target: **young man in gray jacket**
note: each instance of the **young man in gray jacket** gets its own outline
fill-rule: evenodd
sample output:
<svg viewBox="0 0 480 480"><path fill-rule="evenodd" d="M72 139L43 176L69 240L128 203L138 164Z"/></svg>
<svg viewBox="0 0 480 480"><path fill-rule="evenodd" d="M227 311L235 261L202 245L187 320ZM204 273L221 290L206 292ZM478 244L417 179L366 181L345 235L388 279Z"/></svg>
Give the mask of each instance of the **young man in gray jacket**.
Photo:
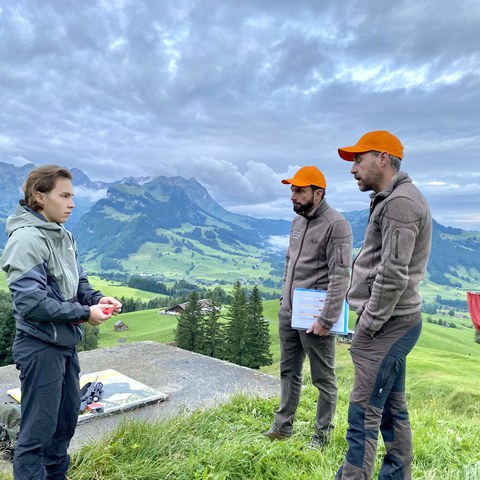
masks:
<svg viewBox="0 0 480 480"><path fill-rule="evenodd" d="M341 159L353 162L351 171L361 191L372 191L369 220L362 249L353 263L351 286L347 295L347 301L358 317L351 349L352 360L355 368L354 384L349 406L347 440L349 446L344 463L336 475L337 480L369 480L372 476L379 430L383 436L386 452L378 479L407 480L411 479L412 441L405 391L406 357L418 340L422 323L419 284L425 273L431 245L432 219L426 200L413 184L407 173L399 171L403 154L403 146L398 138L386 131L373 131L362 136L356 145L337 149Z"/></svg>
<svg viewBox="0 0 480 480"><path fill-rule="evenodd" d="M302 370L305 357L309 355L312 381L319 391L315 424L315 433L310 444L310 448L319 448L329 440L332 429L337 400L337 390L334 366L335 348L335 338L329 331L339 318L348 286L352 252L352 232L349 224L339 213L328 205L325 199L326 182L323 174L316 166L304 166L292 178L281 181L291 186L293 209L297 213L292 224L284 274L281 307L279 313L279 328L281 355L280 371L281 381L281 402L272 426L264 435L272 440L282 440L292 436L294 416L299 402L302 383ZM326 299L318 314L318 319L306 330L292 329L292 296L295 288L326 290Z"/></svg>
<svg viewBox="0 0 480 480"><path fill-rule="evenodd" d="M14 480L65 479L70 461L67 451L77 423L80 406L79 363L75 345L83 339L83 321L97 326L120 311L121 303L92 288L79 262L74 237L63 226L75 206L73 199L72 174L66 169L53 164L36 168L29 173L23 187L25 196L17 207L16 213L8 218L6 226L8 238L1 263L13 298L13 311L16 322L16 335L12 350L14 362L20 371L21 389L21 418L20 431L13 461ZM108 307L115 309L107 313Z"/></svg>

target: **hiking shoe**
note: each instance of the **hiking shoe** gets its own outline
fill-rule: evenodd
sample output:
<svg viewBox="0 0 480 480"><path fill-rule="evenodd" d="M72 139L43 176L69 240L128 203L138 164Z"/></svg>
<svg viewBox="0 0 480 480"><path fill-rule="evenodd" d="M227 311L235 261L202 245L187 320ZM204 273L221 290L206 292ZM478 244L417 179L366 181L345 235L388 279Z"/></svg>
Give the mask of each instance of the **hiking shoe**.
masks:
<svg viewBox="0 0 480 480"><path fill-rule="evenodd" d="M307 448L311 450L319 450L326 446L326 445L329 441L328 437L324 435L314 434L312 437L311 441L307 444Z"/></svg>
<svg viewBox="0 0 480 480"><path fill-rule="evenodd" d="M289 438L289 436L281 434L270 428L269 430L263 433L263 435L272 441L278 440L279 441L285 440Z"/></svg>

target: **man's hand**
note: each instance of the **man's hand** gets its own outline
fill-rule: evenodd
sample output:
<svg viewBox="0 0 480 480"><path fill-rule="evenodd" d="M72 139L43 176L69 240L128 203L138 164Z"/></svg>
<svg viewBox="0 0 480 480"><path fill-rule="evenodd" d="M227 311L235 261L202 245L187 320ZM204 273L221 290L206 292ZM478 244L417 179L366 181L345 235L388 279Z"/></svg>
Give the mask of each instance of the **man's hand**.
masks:
<svg viewBox="0 0 480 480"><path fill-rule="evenodd" d="M101 324L110 318L113 315L104 313L104 310L106 306L99 303L100 304L90 306L90 316L87 321L87 322L93 326L97 326Z"/></svg>
<svg viewBox="0 0 480 480"><path fill-rule="evenodd" d="M105 309L109 307L114 306L115 307L112 312L112 313L108 315L108 318L112 315L116 316L121 311L122 305L118 300L112 297L103 297L99 300L98 305L103 305L104 310Z"/></svg>
<svg viewBox="0 0 480 480"><path fill-rule="evenodd" d="M330 330L322 326L317 322L319 321L315 321L306 332L307 333L312 333L319 336L326 336L330 335Z"/></svg>

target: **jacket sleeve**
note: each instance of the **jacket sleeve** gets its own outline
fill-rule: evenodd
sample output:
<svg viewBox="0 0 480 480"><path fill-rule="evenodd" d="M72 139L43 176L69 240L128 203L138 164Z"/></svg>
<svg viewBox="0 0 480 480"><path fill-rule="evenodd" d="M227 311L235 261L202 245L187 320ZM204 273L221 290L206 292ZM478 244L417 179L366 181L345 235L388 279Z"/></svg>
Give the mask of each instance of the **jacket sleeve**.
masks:
<svg viewBox="0 0 480 480"><path fill-rule="evenodd" d="M342 219L334 222L329 236L327 241L328 284L325 302L319 318L318 323L325 328L330 329L337 321L343 308L343 304L350 280L350 270L352 259L352 245L353 241L351 228L348 222Z"/></svg>
<svg viewBox="0 0 480 480"><path fill-rule="evenodd" d="M83 268L78 262L79 280L79 284L77 292L77 299L80 304L89 306L98 304L99 300L104 297L103 293L99 291L94 289L89 282L86 274Z"/></svg>
<svg viewBox="0 0 480 480"><path fill-rule="evenodd" d="M371 295L360 318L358 326L367 334L373 336L393 314L395 308L409 281L409 267L416 242L424 217L422 208L413 201L405 197L397 197L387 202L379 220L382 234L382 243L381 260L371 288Z"/></svg>
<svg viewBox="0 0 480 480"><path fill-rule="evenodd" d="M48 275L46 264L48 253L47 249L43 242L31 241L31 237L21 236L12 241L7 243L3 256L3 269L6 273L7 282L13 297L14 307L17 314L27 321L43 322L73 323L89 319L90 310L87 306L83 306L78 302L70 302L60 298L56 298L47 295L47 287Z"/></svg>

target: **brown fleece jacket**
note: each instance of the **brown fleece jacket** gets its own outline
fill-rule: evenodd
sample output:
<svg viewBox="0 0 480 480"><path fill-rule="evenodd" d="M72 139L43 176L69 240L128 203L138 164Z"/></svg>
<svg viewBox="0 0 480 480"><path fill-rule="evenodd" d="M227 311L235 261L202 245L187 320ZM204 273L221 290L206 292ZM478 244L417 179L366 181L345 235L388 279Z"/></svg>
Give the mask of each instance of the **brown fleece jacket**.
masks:
<svg viewBox="0 0 480 480"><path fill-rule="evenodd" d="M421 297L419 291L419 285L424 276L431 248L432 222L430 210L424 197L405 172L399 172L384 190L372 196L370 215L362 250L355 259L352 270L352 283L347 295L347 301L360 318L356 327L373 336L392 316L407 315L420 311Z"/></svg>
<svg viewBox="0 0 480 480"><path fill-rule="evenodd" d="M293 289L300 288L323 290L327 291L326 299L318 321L323 327L330 329L339 318L346 292L348 288L352 253L352 234L350 225L339 212L329 206L323 199L319 206L311 216L306 217L298 215L293 219L283 281L282 302L282 308L291 314Z"/></svg>

